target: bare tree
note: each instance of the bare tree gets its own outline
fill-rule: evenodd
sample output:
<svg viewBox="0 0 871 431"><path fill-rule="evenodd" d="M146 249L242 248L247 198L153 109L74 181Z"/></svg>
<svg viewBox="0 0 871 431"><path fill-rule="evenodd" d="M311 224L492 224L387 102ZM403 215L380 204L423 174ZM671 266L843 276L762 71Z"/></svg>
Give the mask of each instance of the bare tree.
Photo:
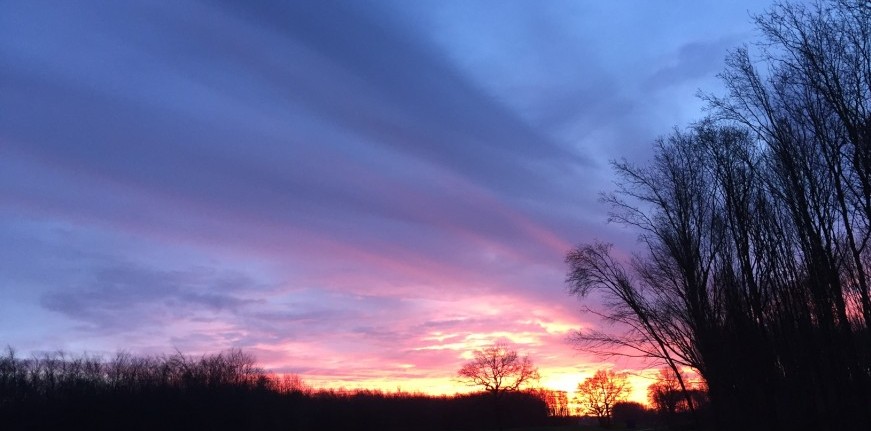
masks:
<svg viewBox="0 0 871 431"><path fill-rule="evenodd" d="M578 338L584 348L601 353L634 355L661 361L671 370L689 408L694 404L677 367L691 366L704 378L713 414L725 429L789 430L802 428L837 429L871 422L871 203L871 8L865 0L823 0L777 4L754 19L762 37L760 43L735 50L728 58L722 77L729 93L724 97L707 96L715 116L657 141L652 162L641 166L619 161L614 166L618 176L617 191L604 197L612 209L611 219L638 230L642 249L630 259L614 258L608 245L586 243L568 255L570 290L579 296L599 296L594 312L614 325L601 331L581 333Z"/></svg>
<svg viewBox="0 0 871 431"><path fill-rule="evenodd" d="M506 392L515 391L528 384L539 379L539 372L527 355L520 358L516 350L503 343L497 343L473 352L473 360L465 364L458 372L459 380L471 386L476 386L493 395L493 410L498 428L502 430L502 414L500 400Z"/></svg>
<svg viewBox="0 0 871 431"><path fill-rule="evenodd" d="M458 374L459 380L471 386L477 386L497 397L507 391L515 391L539 378L539 372L527 355L520 358L517 351L502 343L497 343L473 352L473 360L463 365Z"/></svg>
<svg viewBox="0 0 871 431"><path fill-rule="evenodd" d="M601 369L578 385L576 399L581 406L585 413L593 415L598 418L601 425L605 427L610 427L614 405L621 401L626 400L631 390L626 374L616 373L612 370Z"/></svg>

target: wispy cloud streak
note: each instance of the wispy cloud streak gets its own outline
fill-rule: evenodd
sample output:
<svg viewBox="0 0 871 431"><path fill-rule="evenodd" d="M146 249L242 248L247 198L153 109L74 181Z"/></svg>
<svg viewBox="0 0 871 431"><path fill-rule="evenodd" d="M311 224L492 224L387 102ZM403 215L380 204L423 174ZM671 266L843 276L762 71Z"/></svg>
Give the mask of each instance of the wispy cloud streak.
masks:
<svg viewBox="0 0 871 431"><path fill-rule="evenodd" d="M302 373L323 384L405 381L440 390L454 387L449 378L471 349L498 338L514 341L559 374L592 358L574 353L565 341L568 330L589 324L564 292L562 258L572 244L597 238L631 246L633 236L605 223L605 210L596 204L597 192L609 187L607 160L621 155L642 161L652 137L692 114L694 87L712 82L726 49L746 38L746 8L714 2L678 2L666 8L644 2L599 3L457 2L190 1L180 2L2 2L0 8L0 320L7 342L23 349L72 349L206 352L233 346L249 349L271 368Z"/></svg>

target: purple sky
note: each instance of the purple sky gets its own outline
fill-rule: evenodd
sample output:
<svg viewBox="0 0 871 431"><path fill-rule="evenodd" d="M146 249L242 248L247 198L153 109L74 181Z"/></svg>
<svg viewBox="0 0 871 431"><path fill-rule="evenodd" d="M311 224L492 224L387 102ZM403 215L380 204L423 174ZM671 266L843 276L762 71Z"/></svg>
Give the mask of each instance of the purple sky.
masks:
<svg viewBox="0 0 871 431"><path fill-rule="evenodd" d="M759 11L765 3L752 1L507 1L253 2L231 1L11 1L0 2L0 341L26 353L44 350L204 353L237 346L252 352L269 368L300 373L314 383L454 390L451 378L473 348L497 339L509 339L541 365L545 384L569 386L598 364L566 343L567 331L588 321L565 291L563 257L573 244L599 239L632 248L635 234L605 223L607 209L597 202L598 192L612 188L608 160L623 157L644 162L654 137L700 117L699 88L716 92L726 50L755 38L748 10Z"/></svg>

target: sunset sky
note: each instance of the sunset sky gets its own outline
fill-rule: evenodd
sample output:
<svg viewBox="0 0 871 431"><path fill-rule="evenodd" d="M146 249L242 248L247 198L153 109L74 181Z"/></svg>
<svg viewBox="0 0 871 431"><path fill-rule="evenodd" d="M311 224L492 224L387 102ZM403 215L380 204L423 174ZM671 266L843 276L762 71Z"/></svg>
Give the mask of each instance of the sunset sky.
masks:
<svg viewBox="0 0 871 431"><path fill-rule="evenodd" d="M613 188L608 160L623 157L643 163L654 137L702 116L696 90L720 91L716 77L728 49L755 39L749 13L762 11L764 1L734 1L312 1L11 1L0 2L0 342L24 354L55 349L110 354L121 349L143 354L179 351L196 355L238 346L251 353L269 370L298 373L315 386L372 387L446 393L465 389L452 379L472 350L496 340L508 340L540 366L543 386L569 390L599 366L638 371L646 365L626 360L606 362L573 349L567 338L570 331L599 322L578 312L582 304L566 293L564 255L575 244L600 239L628 252L635 244L635 233L608 223L597 193Z"/></svg>

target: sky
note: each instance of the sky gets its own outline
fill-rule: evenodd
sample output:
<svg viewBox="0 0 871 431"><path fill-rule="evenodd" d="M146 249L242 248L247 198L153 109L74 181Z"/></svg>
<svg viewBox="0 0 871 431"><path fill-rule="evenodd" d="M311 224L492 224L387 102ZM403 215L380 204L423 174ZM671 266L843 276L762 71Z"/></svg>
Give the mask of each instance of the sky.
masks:
<svg viewBox="0 0 871 431"><path fill-rule="evenodd" d="M499 340L508 342L540 366L543 386L570 391L600 366L644 374L648 364L618 359L605 360L575 349L568 340L573 330L600 325L566 290L564 255L575 245L601 239L628 253L636 247L636 233L607 222L607 208L597 200L600 192L614 189L609 160L623 158L643 164L655 138L703 116L698 90L721 91L716 77L729 50L758 37L749 17L766 6L760 1L345 1L10 1L0 2L0 342L25 353L61 350L109 355L120 350L141 354L181 352L200 354L241 347L271 371L300 374L312 386L396 389L440 393L464 391L454 375L475 349ZM643 399L644 381L636 379L636 398Z"/></svg>

